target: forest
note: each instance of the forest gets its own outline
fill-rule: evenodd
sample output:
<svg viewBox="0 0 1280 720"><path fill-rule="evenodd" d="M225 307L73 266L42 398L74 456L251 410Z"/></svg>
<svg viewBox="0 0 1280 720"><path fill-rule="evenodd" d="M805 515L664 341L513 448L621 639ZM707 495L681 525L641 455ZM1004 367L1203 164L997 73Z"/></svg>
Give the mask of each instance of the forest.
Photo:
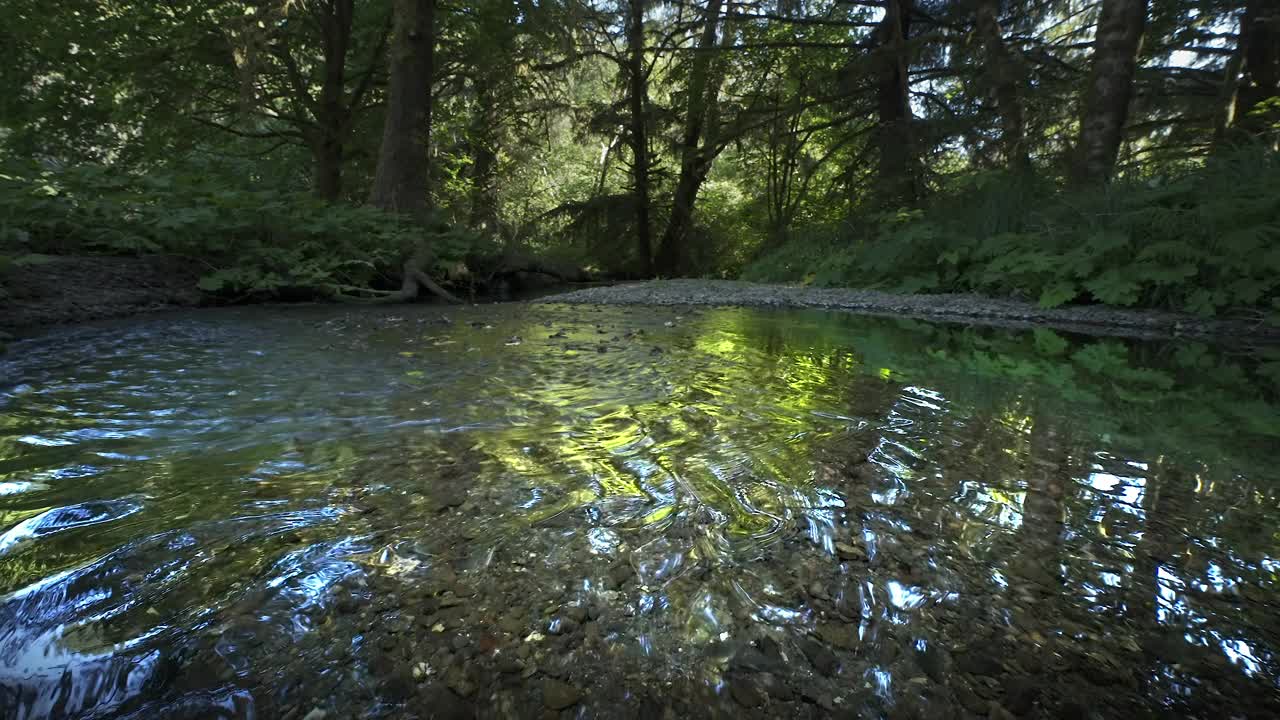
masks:
<svg viewBox="0 0 1280 720"><path fill-rule="evenodd" d="M674 719L1111 720L1280 716L1280 0L0 0L0 689L0 720Z"/></svg>
<svg viewBox="0 0 1280 720"><path fill-rule="evenodd" d="M492 0L457 4L432 0L165 0L161 2L3 0L0 45L7 60L0 93L0 266L9 274L58 255L177 255L198 268L200 291L227 301L290 298L384 301L483 292L518 274L563 280L717 277L915 292L968 291L1053 305L1096 303L1264 318L1280 308L1280 161L1280 6L1273 0L734 0L678 1Z"/></svg>

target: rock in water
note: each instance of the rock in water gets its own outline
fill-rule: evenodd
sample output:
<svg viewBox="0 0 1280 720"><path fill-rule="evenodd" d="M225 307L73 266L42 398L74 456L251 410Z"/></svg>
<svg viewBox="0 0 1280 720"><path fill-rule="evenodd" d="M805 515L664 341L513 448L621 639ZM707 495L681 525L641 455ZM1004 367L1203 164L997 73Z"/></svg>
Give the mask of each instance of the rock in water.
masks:
<svg viewBox="0 0 1280 720"><path fill-rule="evenodd" d="M825 641L835 648L846 650L852 650L857 648L859 640L857 626L844 623L827 623L819 626L818 635Z"/></svg>
<svg viewBox="0 0 1280 720"><path fill-rule="evenodd" d="M845 561L856 560L866 560L866 552L860 547L845 543L835 543L835 549L837 554L840 559Z"/></svg>
<svg viewBox="0 0 1280 720"><path fill-rule="evenodd" d="M554 710L561 710L572 706L579 702L582 695L580 690L573 686L555 679L548 678L543 681L543 701L545 706Z"/></svg>
<svg viewBox="0 0 1280 720"><path fill-rule="evenodd" d="M936 643L929 643L923 651L918 652L918 660L921 667L930 679L939 684L946 684L946 679L951 670L952 660L948 652Z"/></svg>
<svg viewBox="0 0 1280 720"><path fill-rule="evenodd" d="M438 510L442 512L462 505L467 500L467 493L466 489L455 486L445 486L437 488L433 494L433 498L436 504Z"/></svg>
<svg viewBox="0 0 1280 720"><path fill-rule="evenodd" d="M731 697L740 705L750 708L758 707L764 704L766 700L766 695L759 686L748 677L740 676L730 679L729 689Z"/></svg>
<svg viewBox="0 0 1280 720"><path fill-rule="evenodd" d="M809 638L801 638L799 642L801 650L816 670L821 674L827 676L834 675L838 668L839 662L835 655L821 643Z"/></svg>

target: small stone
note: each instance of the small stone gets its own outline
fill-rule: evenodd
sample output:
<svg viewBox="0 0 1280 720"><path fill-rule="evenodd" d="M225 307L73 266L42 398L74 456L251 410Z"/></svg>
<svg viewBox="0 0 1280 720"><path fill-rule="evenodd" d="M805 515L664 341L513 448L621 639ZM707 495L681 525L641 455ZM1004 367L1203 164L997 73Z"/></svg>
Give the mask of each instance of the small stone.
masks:
<svg viewBox="0 0 1280 720"><path fill-rule="evenodd" d="M787 702L793 699L794 694L790 687L786 682L774 675L765 673L758 676L760 686L764 689L767 694L771 697L782 702Z"/></svg>
<svg viewBox="0 0 1280 720"><path fill-rule="evenodd" d="M919 664L929 678L939 684L945 684L952 665L951 655L942 647L936 643L929 643L923 651L917 653Z"/></svg>
<svg viewBox="0 0 1280 720"><path fill-rule="evenodd" d="M969 651L959 658L959 666L969 674L993 677L1003 673L1003 667L997 660L990 655L979 651Z"/></svg>
<svg viewBox="0 0 1280 720"><path fill-rule="evenodd" d="M542 683L543 697L543 702L545 706L553 710L562 710L578 703L582 695L579 689L567 683L547 677Z"/></svg>
<svg viewBox="0 0 1280 720"><path fill-rule="evenodd" d="M414 693L416 682L411 673L407 673L403 671L398 671L384 679L379 685L380 693L384 699L394 703L403 702Z"/></svg>
<svg viewBox="0 0 1280 720"><path fill-rule="evenodd" d="M764 704L766 700L766 695L756 683L745 677L740 676L731 679L729 689L731 697L740 705L751 708L758 707Z"/></svg>
<svg viewBox="0 0 1280 720"><path fill-rule="evenodd" d="M420 695L423 706L430 709L430 717L442 720L460 720L464 718L474 717L474 712L463 699L440 683L429 683Z"/></svg>
<svg viewBox="0 0 1280 720"><path fill-rule="evenodd" d="M447 593L439 598L437 607L441 609L458 607L466 604L466 600L451 593Z"/></svg>
<svg viewBox="0 0 1280 720"><path fill-rule="evenodd" d="M476 688L475 684L460 667L454 666L450 671L446 677L446 682L449 688L459 696L464 698L468 697L475 692Z"/></svg>
<svg viewBox="0 0 1280 720"><path fill-rule="evenodd" d="M785 662L785 658L780 644L770 636L763 636L755 643L764 655L772 661L779 664Z"/></svg>
<svg viewBox="0 0 1280 720"><path fill-rule="evenodd" d="M981 716L988 712L988 703L966 684L962 683L957 683L954 688L955 695L960 705L973 714Z"/></svg>
<svg viewBox="0 0 1280 720"><path fill-rule="evenodd" d="M314 708L303 717L303 720L325 720L328 714L326 710L319 708Z"/></svg>
<svg viewBox="0 0 1280 720"><path fill-rule="evenodd" d="M866 560L866 552L860 547L845 543L836 543L835 548L837 556L843 561L862 560Z"/></svg>
<svg viewBox="0 0 1280 720"><path fill-rule="evenodd" d="M855 649L858 645L857 627L852 624L828 623L818 627L818 633L820 637L835 648L847 650Z"/></svg>
<svg viewBox="0 0 1280 720"><path fill-rule="evenodd" d="M586 608L581 606L569 606L564 611L564 613L567 617L580 624L586 620L588 616L588 612Z"/></svg>
<svg viewBox="0 0 1280 720"><path fill-rule="evenodd" d="M1057 713L1057 717L1061 720L1087 720L1090 716L1090 712L1087 704L1081 700L1076 698L1067 698L1063 702Z"/></svg>
<svg viewBox="0 0 1280 720"><path fill-rule="evenodd" d="M351 614L355 612L359 609L359 603L355 596L347 588L342 588L337 594L335 600L335 606L338 611L343 614Z"/></svg>
<svg viewBox="0 0 1280 720"><path fill-rule="evenodd" d="M837 657L828 648L818 641L808 638L801 638L799 642L801 650L812 665L822 675L831 676L836 673L839 663Z"/></svg>
<svg viewBox="0 0 1280 720"><path fill-rule="evenodd" d="M465 489L457 487L442 487L435 490L432 496L436 504L437 511L442 512L461 505L467 500L467 494Z"/></svg>
<svg viewBox="0 0 1280 720"><path fill-rule="evenodd" d="M1045 650L1038 647L1034 648L1024 646L1018 652L1016 657L1018 666L1024 673L1037 674L1043 670Z"/></svg>
<svg viewBox="0 0 1280 720"><path fill-rule="evenodd" d="M547 634L555 636L564 635L570 635L576 632L579 628L579 624L571 619L566 617L556 617L549 622L547 628Z"/></svg>
<svg viewBox="0 0 1280 720"><path fill-rule="evenodd" d="M1016 716L998 703L994 702L990 703L988 710L988 717L991 720L1016 720Z"/></svg>
<svg viewBox="0 0 1280 720"><path fill-rule="evenodd" d="M589 644L594 644L599 643L602 639L602 635L599 622L590 621L584 625L584 641Z"/></svg>
<svg viewBox="0 0 1280 720"><path fill-rule="evenodd" d="M611 568L609 572L609 579L613 589L617 589L629 581L633 577L634 572L631 566L625 563L619 563Z"/></svg>
<svg viewBox="0 0 1280 720"><path fill-rule="evenodd" d="M1025 715L1031 711L1040 693L1039 685L1035 679L1029 676L1011 676L1006 677L1003 684L1003 688L1005 692L1005 703L1010 711L1017 715Z"/></svg>
<svg viewBox="0 0 1280 720"><path fill-rule="evenodd" d="M761 672L769 672L783 669L780 660L776 660L750 645L744 645L738 649L730 663L731 667L738 670L747 670Z"/></svg>

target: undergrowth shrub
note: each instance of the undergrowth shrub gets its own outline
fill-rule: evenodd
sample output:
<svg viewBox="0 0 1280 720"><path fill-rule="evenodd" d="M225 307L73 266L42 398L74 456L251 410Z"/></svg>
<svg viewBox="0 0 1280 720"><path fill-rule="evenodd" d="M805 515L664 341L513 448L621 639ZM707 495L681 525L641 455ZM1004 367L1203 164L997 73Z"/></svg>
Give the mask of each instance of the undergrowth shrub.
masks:
<svg viewBox="0 0 1280 720"><path fill-rule="evenodd" d="M1180 309L1207 315L1232 309L1280 310L1280 175L1280 157L1254 149L1215 158L1199 169L1173 178L1132 179L1089 191L1059 191L1045 181L994 173L974 175L919 210L864 215L837 229L795 234L796 240L753 263L744 274L747 279L793 281L809 277L815 284L882 288L903 292L969 291L1034 299L1047 308L1073 302Z"/></svg>
<svg viewBox="0 0 1280 720"><path fill-rule="evenodd" d="M256 188L246 173L238 177L219 168L193 167L136 174L100 166L79 166L58 171L24 166L0 169L0 255L88 253L127 255L161 253L185 256L204 270L199 284L204 291L229 295L270 294L300 290L315 293L354 291L393 283L401 262L421 240L427 239L440 263L463 259L474 241L470 235L439 224L424 227L370 208L324 203L306 192Z"/></svg>

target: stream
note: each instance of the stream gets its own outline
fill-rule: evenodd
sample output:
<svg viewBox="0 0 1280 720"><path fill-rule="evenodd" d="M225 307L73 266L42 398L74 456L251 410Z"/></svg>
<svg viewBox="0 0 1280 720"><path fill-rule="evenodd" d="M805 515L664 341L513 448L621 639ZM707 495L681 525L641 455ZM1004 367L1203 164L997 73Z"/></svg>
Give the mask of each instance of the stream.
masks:
<svg viewBox="0 0 1280 720"><path fill-rule="evenodd" d="M241 308L167 313L58 329L14 343L0 361L0 718L641 718L718 717L1011 718L1280 717L1280 363L1191 342L1147 343L801 311L508 304L476 306Z"/></svg>

